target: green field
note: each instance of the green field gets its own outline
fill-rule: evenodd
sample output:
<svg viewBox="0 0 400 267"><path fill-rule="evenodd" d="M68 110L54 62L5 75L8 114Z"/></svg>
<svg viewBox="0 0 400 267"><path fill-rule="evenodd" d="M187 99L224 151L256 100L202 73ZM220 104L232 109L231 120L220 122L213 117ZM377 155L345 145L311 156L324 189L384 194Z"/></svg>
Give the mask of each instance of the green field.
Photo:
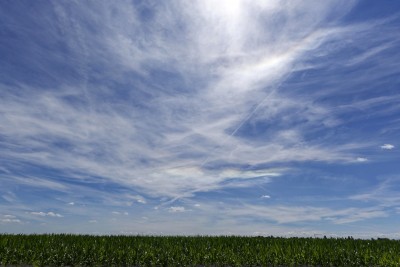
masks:
<svg viewBox="0 0 400 267"><path fill-rule="evenodd" d="M1 234L0 239L0 262L2 266L13 265L54 266L400 266L400 241L384 239L359 240L351 238L289 238L221 236L217 237L203 236L186 237L172 236L159 237L155 236L101 236L79 235L15 235Z"/></svg>

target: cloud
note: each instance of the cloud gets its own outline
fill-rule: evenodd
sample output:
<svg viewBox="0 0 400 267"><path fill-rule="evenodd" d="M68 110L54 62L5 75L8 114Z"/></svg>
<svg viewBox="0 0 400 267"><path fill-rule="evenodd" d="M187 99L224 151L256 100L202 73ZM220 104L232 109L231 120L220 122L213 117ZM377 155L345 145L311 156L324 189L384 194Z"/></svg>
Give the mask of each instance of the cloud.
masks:
<svg viewBox="0 0 400 267"><path fill-rule="evenodd" d="M130 199L134 200L138 203L142 204L146 204L147 202L145 198L143 196L137 195L131 196L133 195L128 195L127 198Z"/></svg>
<svg viewBox="0 0 400 267"><path fill-rule="evenodd" d="M3 223L21 223L21 220L17 219L12 219L7 218L3 219L0 219L0 222Z"/></svg>
<svg viewBox="0 0 400 267"><path fill-rule="evenodd" d="M363 192L350 196L349 199L354 200L365 202L369 202L378 203L385 207L397 207L400 200L400 196L396 190L398 188L399 178L395 177L390 177L381 180L378 184L374 185L373 188L368 189L364 189Z"/></svg>
<svg viewBox="0 0 400 267"><path fill-rule="evenodd" d="M186 207L178 206L173 206L169 208L168 207L168 211L172 213L181 213L187 211L185 208Z"/></svg>
<svg viewBox="0 0 400 267"><path fill-rule="evenodd" d="M51 212L46 212L48 213L44 212L40 211L41 212L31 212L29 213L36 216L47 217L65 217L62 215L57 213Z"/></svg>
<svg viewBox="0 0 400 267"><path fill-rule="evenodd" d="M269 199L272 198L268 195L262 195L261 198L264 199Z"/></svg>
<svg viewBox="0 0 400 267"><path fill-rule="evenodd" d="M129 214L129 213L125 211L125 212L112 211L112 214L115 215L123 215L128 216Z"/></svg>
<svg viewBox="0 0 400 267"><path fill-rule="evenodd" d="M291 205L258 205L250 204L238 205L225 203L223 206L208 206L203 208L204 212L213 213L234 218L252 218L255 220L263 220L266 222L275 222L279 224L291 224L296 223L330 221L334 224L343 224L366 220L373 218L389 217L389 213L384 208L380 207L358 208L359 207L337 208L337 209L326 207Z"/></svg>
<svg viewBox="0 0 400 267"><path fill-rule="evenodd" d="M366 162L369 160L367 158L363 157L358 157L356 160L359 162Z"/></svg>
<svg viewBox="0 0 400 267"><path fill-rule="evenodd" d="M308 142L303 137L317 128L328 129L335 120L329 109L307 98L279 92L277 88L310 52L321 49L324 42L341 36L343 30L339 28L320 28L319 24L324 22L328 16L342 16L332 0L324 4L286 3L283 8L279 2L197 2L190 4L179 2L160 5L159 9L153 10L153 16L144 22L135 7L127 4L113 8L120 14L116 17L110 13L109 3L103 2L92 10L81 4L71 4L76 11L72 14L64 4L54 4L67 44L77 56L80 78L70 85L61 84L58 91L45 90L21 83L13 87L2 85L2 111L8 116L2 117L2 131L9 146L5 155L9 160L54 168L63 172L70 179L82 180L89 176L99 177L138 189L148 195L162 197L192 196L194 192L215 190L224 187L241 187L252 186L251 179L264 176L266 181L281 174L284 170L270 171L257 167L253 170L240 170L243 165L255 166L275 163L299 161L351 161L353 154L337 144L331 145ZM59 190L67 189L55 181L34 178L22 178L26 182ZM100 83L89 83L87 77L101 75L92 71L95 66L104 66L109 81ZM73 25L92 25L90 18L101 16L98 34L94 35L89 28ZM277 31L273 18L284 18ZM343 12L349 10L352 4L343 2ZM34 90L35 98L27 97ZM133 73L132 78L121 73ZM177 23L186 27L176 29ZM115 85L115 80L126 86ZM55 31L48 36L58 36ZM136 200L141 203L146 200L141 198Z"/></svg>
<svg viewBox="0 0 400 267"><path fill-rule="evenodd" d="M13 203L17 202L18 200L18 199L17 195L12 192L9 192L5 193L3 196L2 194L2 198L8 202Z"/></svg>
<svg viewBox="0 0 400 267"><path fill-rule="evenodd" d="M391 150L395 148L395 146L391 144L385 144L381 146L381 148L387 150Z"/></svg>
<svg viewBox="0 0 400 267"><path fill-rule="evenodd" d="M368 208L364 209L360 209L360 210L353 209L354 213L348 215L343 217L335 218L333 220L335 224L343 224L356 222L374 218L380 218L387 217L390 215L387 211L375 208Z"/></svg>
<svg viewBox="0 0 400 267"><path fill-rule="evenodd" d="M7 215L0 215L0 223L22 223L22 221L15 216L13 215L5 214Z"/></svg>

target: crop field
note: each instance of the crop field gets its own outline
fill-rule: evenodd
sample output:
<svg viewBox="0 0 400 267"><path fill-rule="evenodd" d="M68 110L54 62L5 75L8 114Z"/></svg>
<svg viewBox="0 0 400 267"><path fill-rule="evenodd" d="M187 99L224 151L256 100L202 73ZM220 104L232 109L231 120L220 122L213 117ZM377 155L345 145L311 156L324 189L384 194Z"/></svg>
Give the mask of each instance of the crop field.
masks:
<svg viewBox="0 0 400 267"><path fill-rule="evenodd" d="M221 236L217 237L203 236L184 237L178 236L106 236L72 235L61 234L53 235L15 235L1 234L0 239L0 263L4 266L30 265L35 266L400 266L400 241L384 239L359 240L351 238L290 238Z"/></svg>

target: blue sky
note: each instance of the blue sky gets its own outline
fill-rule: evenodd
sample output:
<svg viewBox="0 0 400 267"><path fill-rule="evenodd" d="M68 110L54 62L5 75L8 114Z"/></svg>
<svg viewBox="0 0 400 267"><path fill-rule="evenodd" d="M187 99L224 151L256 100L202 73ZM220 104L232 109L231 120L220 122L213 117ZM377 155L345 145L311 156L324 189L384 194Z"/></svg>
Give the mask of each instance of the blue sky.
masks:
<svg viewBox="0 0 400 267"><path fill-rule="evenodd" d="M317 236L400 237L400 169L399 165L400 105L400 1L274 1L219 0L212 1L0 1L0 232L18 233L171 234Z"/></svg>

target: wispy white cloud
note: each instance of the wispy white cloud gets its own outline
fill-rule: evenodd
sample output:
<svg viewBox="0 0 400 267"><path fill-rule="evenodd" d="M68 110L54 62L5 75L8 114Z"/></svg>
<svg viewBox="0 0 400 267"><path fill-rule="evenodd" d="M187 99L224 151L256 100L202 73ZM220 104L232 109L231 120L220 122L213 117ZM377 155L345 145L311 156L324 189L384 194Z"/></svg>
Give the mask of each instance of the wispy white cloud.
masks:
<svg viewBox="0 0 400 267"><path fill-rule="evenodd" d="M281 224L291 224L296 223L325 221L326 223L331 222L334 224L344 224L367 220L373 218L380 218L389 216L389 213L383 208L378 206L376 207L360 208L356 207L340 208L319 207L315 206L283 205L264 205L244 204L246 205L228 204L222 205L202 205L204 212L220 214L219 215L237 218L252 218L255 220L265 220L265 222L275 222Z"/></svg>
<svg viewBox="0 0 400 267"><path fill-rule="evenodd" d="M352 213L348 214L345 216L337 218L334 218L333 220L335 224L343 224L357 222L370 219L377 218L381 218L388 217L389 213L386 211L381 209L375 208L366 208L364 209L352 209Z"/></svg>
<svg viewBox="0 0 400 267"><path fill-rule="evenodd" d="M13 223L22 223L22 221L15 216L13 215L6 214L4 215L0 215L0 223L8 223L6 224Z"/></svg>
<svg viewBox="0 0 400 267"><path fill-rule="evenodd" d="M64 216L58 213L52 212L46 212L48 213L44 212L40 211L41 212L31 212L29 213L36 216L47 217L64 217Z"/></svg>
<svg viewBox="0 0 400 267"><path fill-rule="evenodd" d="M12 192L8 191L8 192L2 195L2 198L8 202L10 203L14 203L18 201L18 198L16 194Z"/></svg>
<svg viewBox="0 0 400 267"><path fill-rule="evenodd" d="M112 211L112 214L115 215L123 215L128 216L129 214L129 213L125 211L123 212L116 211Z"/></svg>
<svg viewBox="0 0 400 267"><path fill-rule="evenodd" d="M385 144L381 146L381 148L387 150L391 150L395 148L395 146L391 144Z"/></svg>
<svg viewBox="0 0 400 267"><path fill-rule="evenodd" d="M40 188L44 189L64 192L68 191L68 186L51 178L47 177L47 178L42 175L43 177L37 177L29 174L17 175L15 175L7 174L3 176L4 180L2 181L6 181L11 182L14 184L18 184L22 186L32 187L35 188Z"/></svg>
<svg viewBox="0 0 400 267"><path fill-rule="evenodd" d="M337 144L331 145L308 142L303 136L314 127L330 128L335 119L329 109L306 98L279 92L278 87L296 68L309 52L319 50L325 41L340 37L344 30L338 27L322 28L318 25L331 16L341 16L355 3L343 1L342 9L331 8L337 4L331 1L321 4L266 2L255 3L243 1L231 2L195 2L190 4L178 1L160 6L146 22L142 21L135 7L125 3L114 10L120 14L116 17L109 13L109 3L103 2L93 10L78 4L72 4L79 14L88 14L90 19L102 15L99 34L95 35L86 28L73 26L90 22L70 13L60 2L54 5L70 47L75 52L82 50L83 55L78 63L83 76L94 75L91 71L92 65L105 61L110 79L128 84L125 93L107 84L91 84L85 79L72 86L63 85L56 91L48 91L22 84L14 88L2 84L2 133L7 139L6 157L15 161L46 166L64 171L72 179L80 179L84 176L98 176L119 183L140 188L145 194L174 197L200 191L232 186L245 186L246 182L223 182L233 178L232 169L223 167L215 170L216 165L254 165L298 161L353 161L352 152ZM240 129L266 124L276 124L279 120L281 126L271 131L262 128L258 138L249 138ZM63 190L63 186L54 181L30 178L33 184ZM236 170L235 178L257 177L263 174ZM125 72L133 72L141 78L136 81L121 75ZM158 72L168 72L162 81L151 77ZM33 89L36 98L27 97ZM186 26L179 29L175 27L178 23ZM127 94L124 98L118 97L118 93ZM278 25L274 19L283 18ZM289 115L297 112L299 117ZM272 172L265 176L274 177ZM164 81L172 78L171 83Z"/></svg>
<svg viewBox="0 0 400 267"><path fill-rule="evenodd" d="M143 196L137 195L131 196L133 195L127 195L129 196L125 196L129 199L131 199L138 203L142 204L146 204L147 202L145 198Z"/></svg>
<svg viewBox="0 0 400 267"><path fill-rule="evenodd" d="M0 219L0 222L3 223L21 223L21 220L17 219L12 219L6 218L2 219L4 218Z"/></svg>
<svg viewBox="0 0 400 267"><path fill-rule="evenodd" d="M169 208L168 207L168 211L174 213L179 213L187 211L185 208L186 207L178 206L173 206Z"/></svg>
<svg viewBox="0 0 400 267"><path fill-rule="evenodd" d="M380 204L382 206L390 208L393 207L397 207L400 200L400 197L397 191L398 186L399 178L395 177L390 177L381 180L378 184L373 186L373 188L368 189L364 189L363 192L350 196L349 199L354 200L365 202L371 202Z"/></svg>

